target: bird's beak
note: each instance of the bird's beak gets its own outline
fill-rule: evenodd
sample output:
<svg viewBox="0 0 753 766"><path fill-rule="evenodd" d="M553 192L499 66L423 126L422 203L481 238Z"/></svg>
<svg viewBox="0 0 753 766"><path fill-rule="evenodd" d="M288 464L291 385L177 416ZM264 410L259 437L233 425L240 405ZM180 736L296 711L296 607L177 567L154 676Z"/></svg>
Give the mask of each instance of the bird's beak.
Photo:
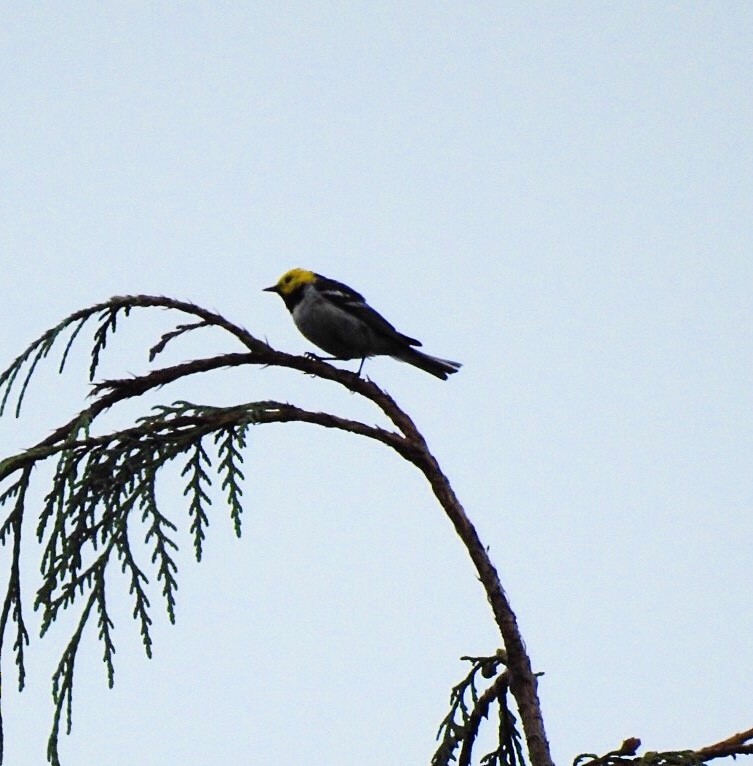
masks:
<svg viewBox="0 0 753 766"><path fill-rule="evenodd" d="M278 287L279 286L275 285L263 289L262 291L269 292L273 292L278 293L279 291Z"/></svg>

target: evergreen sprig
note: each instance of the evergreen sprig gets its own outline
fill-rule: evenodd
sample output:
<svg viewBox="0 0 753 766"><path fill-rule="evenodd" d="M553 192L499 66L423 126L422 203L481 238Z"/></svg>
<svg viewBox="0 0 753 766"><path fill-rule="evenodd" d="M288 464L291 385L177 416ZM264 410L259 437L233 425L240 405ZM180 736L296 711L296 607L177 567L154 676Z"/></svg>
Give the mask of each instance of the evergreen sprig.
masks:
<svg viewBox="0 0 753 766"><path fill-rule="evenodd" d="M221 487L226 493L231 518L237 536L241 537L241 524L242 506L241 499L243 492L240 482L244 480L244 475L240 468L243 461L243 455L242 451L246 446L246 434L248 427L248 423L242 423L237 426L230 426L217 432L213 438L218 447L218 455L220 459L218 472L223 475Z"/></svg>
<svg viewBox="0 0 753 766"><path fill-rule="evenodd" d="M178 586L176 578L177 566L170 553L178 550L178 546L170 536L171 532L177 531L177 526L161 513L158 507L152 486L144 492L141 500L143 509L142 522L149 522L149 527L145 536L145 544L153 544L150 563L156 566L156 577L158 582L162 582L162 592L168 617L171 623L175 624L175 592Z"/></svg>
<svg viewBox="0 0 753 766"><path fill-rule="evenodd" d="M188 481L184 490L183 494L191 498L188 511L191 522L190 529L193 537L195 553L197 561L201 560L203 551L202 547L205 536L205 529L209 523L206 506L211 505L211 499L205 490L209 486L210 480L204 467L211 468L211 462L200 440L190 452L190 456L181 473L182 476L188 476Z"/></svg>
<svg viewBox="0 0 753 766"><path fill-rule="evenodd" d="M98 323L90 350L89 379L94 380L101 358L109 340L118 328L118 319L128 317L134 308L147 308L160 307L181 312L199 318L196 322L179 324L176 329L163 334L158 342L149 350L149 360L153 361L171 340L195 329L213 326L222 329L233 336L251 351L262 352L269 350L267 345L255 338L242 328L228 321L220 315L189 302L158 296L135 295L131 296L119 296L73 313L33 341L0 375L0 417L4 413L10 396L22 371L27 370L16 402L15 413L16 417L20 416L21 407L29 384L40 361L46 358L60 337L70 329L70 334L64 347L58 370L61 374L65 367L71 350L85 325L94 317L98 317Z"/></svg>
<svg viewBox="0 0 753 766"><path fill-rule="evenodd" d="M58 744L61 720L65 711L66 733L70 734L72 728L73 686L75 661L83 633L84 628L88 621L91 610L98 598L96 588L90 594L80 616L75 630L65 648L52 678L52 693L54 708L53 721L47 748L47 759L54 766L61 766L59 755Z"/></svg>
<svg viewBox="0 0 753 766"><path fill-rule="evenodd" d="M460 659L471 663L471 670L451 691L449 712L440 725L437 735L440 744L431 761L432 766L446 766L457 761L460 766L469 766L472 751L482 719L486 717L492 703L497 701L499 709L498 747L481 758L482 766L523 766L524 760L521 741L515 725L515 720L507 703L508 682L506 669L499 673L499 667L505 665L505 653L501 650L494 655L477 657L464 656ZM478 689L478 675L486 679L494 679L481 694Z"/></svg>
<svg viewBox="0 0 753 766"><path fill-rule="evenodd" d="M4 413L9 397L22 370L27 367L15 409L16 418L20 415L21 407L29 384L39 362L47 357L61 335L72 327L74 327L65 345L58 370L63 372L71 349L81 330L93 316L99 315L100 323L95 333L93 345L91 349L90 379L93 379L108 338L116 330L117 316L121 311L126 317L132 307L126 303L122 305L108 302L93 306L68 316L54 327L47 331L29 345L0 376L0 389L2 396L0 403L0 417Z"/></svg>
<svg viewBox="0 0 753 766"><path fill-rule="evenodd" d="M23 691L25 683L24 647L29 644L29 635L24 622L22 602L20 557L23 513L26 492L31 469L26 469L17 481L0 496L0 507L15 497L14 508L0 528L0 545L6 545L9 535L12 536L11 564L6 595L0 615L0 677L1 679L3 640L9 619L16 625L16 635L11 646L18 675L18 690ZM2 715L0 710L0 742L2 737Z"/></svg>

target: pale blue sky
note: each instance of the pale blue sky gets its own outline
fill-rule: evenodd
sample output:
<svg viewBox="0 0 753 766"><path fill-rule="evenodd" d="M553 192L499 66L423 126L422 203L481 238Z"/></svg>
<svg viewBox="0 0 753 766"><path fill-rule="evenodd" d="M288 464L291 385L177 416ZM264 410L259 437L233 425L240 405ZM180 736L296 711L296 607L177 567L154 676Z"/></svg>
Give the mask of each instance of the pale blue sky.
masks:
<svg viewBox="0 0 753 766"><path fill-rule="evenodd" d="M583 751L605 751L636 735L652 750L706 745L752 724L750 658L753 521L753 151L753 6L746 2L404 3L42 3L5 5L0 33L4 118L0 124L0 236L5 292L0 339L6 362L67 313L119 293L169 294L214 308L286 351L308 351L279 299L259 292L291 266L305 266L353 285L403 331L422 339L428 352L465 362L462 371L445 384L393 360L371 360L365 370L406 408L424 431L500 569L537 670L550 740L559 765ZM466 672L459 655L493 652L498 643L483 593L447 521L416 473L384 449L311 428L279 426L253 430L247 460L245 535L235 541L219 501L202 565L193 564L184 527L177 626L156 620L154 660L143 660L126 598L111 597L118 612L116 686L109 692L95 641L79 660L73 735L61 741L65 764L425 764L452 685ZM187 398L210 404L276 398L372 420L377 416L351 396L293 373L246 369L160 391L149 404ZM48 681L64 635L63 625L28 651L29 689L18 697L5 667L7 761L11 766L43 763L51 710ZM82 405L87 392L83 347L62 379L43 369L21 421L0 421L5 453L36 442ZM103 376L148 370L146 351L171 319L157 312L138 315L108 348ZM177 344L164 361L237 350L230 341L210 333ZM164 482L165 501L182 518L181 486L175 475ZM26 550L29 607L39 550ZM105 422L122 425L137 410L124 407Z"/></svg>

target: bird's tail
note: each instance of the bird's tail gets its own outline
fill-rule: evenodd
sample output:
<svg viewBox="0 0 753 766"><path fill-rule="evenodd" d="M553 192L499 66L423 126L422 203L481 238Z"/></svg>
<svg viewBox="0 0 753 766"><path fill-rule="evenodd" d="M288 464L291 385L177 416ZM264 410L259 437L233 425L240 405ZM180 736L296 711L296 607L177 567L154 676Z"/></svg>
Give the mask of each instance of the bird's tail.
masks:
<svg viewBox="0 0 753 766"><path fill-rule="evenodd" d="M393 358L408 363L421 369L443 380L447 379L448 375L452 374L458 371L462 365L460 363L432 356L417 350L415 348L407 347L398 354L394 354Z"/></svg>

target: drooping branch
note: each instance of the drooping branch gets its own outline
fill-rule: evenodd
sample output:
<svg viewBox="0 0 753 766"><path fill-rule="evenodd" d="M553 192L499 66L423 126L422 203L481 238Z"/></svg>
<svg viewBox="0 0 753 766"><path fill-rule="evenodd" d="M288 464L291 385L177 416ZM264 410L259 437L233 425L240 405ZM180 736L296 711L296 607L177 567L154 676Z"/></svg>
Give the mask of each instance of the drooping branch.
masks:
<svg viewBox="0 0 753 766"><path fill-rule="evenodd" d="M470 734L464 738L458 761L458 766L471 766L472 753L482 720L488 716L490 707L495 702L500 705L500 717L503 723L509 726L508 711L505 704L505 698L509 683L508 672L504 672L495 678L493 682L479 697L471 713L467 724ZM504 749L506 758L503 762L500 757L495 760L500 764L522 764L523 760L519 756L519 744L508 731L505 736L501 738L500 749Z"/></svg>
<svg viewBox="0 0 753 766"><path fill-rule="evenodd" d="M426 448L420 454L420 459L416 463L429 482L436 496L449 518L475 566L491 607L505 647L510 690L516 701L524 731L531 761L534 766L551 766L552 762L537 690L537 681L515 616L495 568L473 525L436 460Z"/></svg>
<svg viewBox="0 0 753 766"><path fill-rule="evenodd" d="M95 468L112 464L118 481L107 485L105 497L114 510L113 520L139 503L150 513L155 513L150 500L155 472L161 465L197 445L203 436L224 427L277 422L307 422L372 438L392 448L421 470L471 557L490 604L506 650L509 687L519 709L532 766L552 766L538 698L536 681L515 617L494 566L473 525L413 421L386 392L368 380L319 360L281 353L219 315L188 303L159 296L121 296L72 315L32 344L0 377L4 405L25 364L29 366L18 398L17 413L33 371L65 330L73 328L63 355L61 370L73 342L89 318L100 316L91 353L90 378L95 374L100 357L117 325L117 318L141 307L159 307L176 310L199 319L167 333L152 347L150 358L158 356L169 342L191 331L211 326L225 330L245 347L246 352L226 354L164 368L131 378L105 381L95 386L93 403L30 450L0 462L0 480L58 453L62 456L61 492L65 481L72 482L66 473L80 464L88 471L84 456L92 454ZM118 403L198 373L239 365L272 366L294 369L337 384L371 401L397 429L398 433L325 413L317 413L277 402L259 402L234 408L197 408L194 412L176 411L165 419L151 418L133 428L106 436L89 437L89 427L99 414ZM136 488L127 482L125 457L121 465L111 462L119 453L104 454L102 449L118 440L125 456L130 449L146 450L146 472ZM104 534L113 522L108 515L95 522L92 503L99 503L97 489L89 500L85 495L78 522L92 540L91 534ZM192 481L196 493L197 552L200 556L201 516L201 472ZM65 510L58 500L48 512L62 514ZM87 582L98 584L95 572ZM168 450L164 445L175 437Z"/></svg>
<svg viewBox="0 0 753 766"><path fill-rule="evenodd" d="M24 497L30 474L31 467L25 468L18 481L2 496L2 501L13 496L16 500L13 510L0 529L0 544L4 544L7 535L12 535L13 539L10 570L6 595L0 615L0 694L2 689L3 677L3 654L4 636L10 619L16 623L16 636L12 645L18 676L18 690L23 690L25 682L24 647L29 644L29 636L23 620L20 562ZM4 732L2 710L0 708L0 764L2 764Z"/></svg>
<svg viewBox="0 0 753 766"><path fill-rule="evenodd" d="M505 667L506 655L500 650L494 656L478 657L465 656L460 659L473 663L471 670L451 691L449 712L440 725L437 737L440 744L431 761L431 766L449 766L457 761L458 766L470 766L474 746L479 733L482 720L487 717L493 703L497 703L499 711L498 746L496 750L484 756L481 762L490 766L521 766L525 763L520 736L515 726L515 720L507 705L507 695L509 688L509 674L504 668L500 673L500 666ZM479 694L478 676L484 679L493 679L492 683Z"/></svg>

